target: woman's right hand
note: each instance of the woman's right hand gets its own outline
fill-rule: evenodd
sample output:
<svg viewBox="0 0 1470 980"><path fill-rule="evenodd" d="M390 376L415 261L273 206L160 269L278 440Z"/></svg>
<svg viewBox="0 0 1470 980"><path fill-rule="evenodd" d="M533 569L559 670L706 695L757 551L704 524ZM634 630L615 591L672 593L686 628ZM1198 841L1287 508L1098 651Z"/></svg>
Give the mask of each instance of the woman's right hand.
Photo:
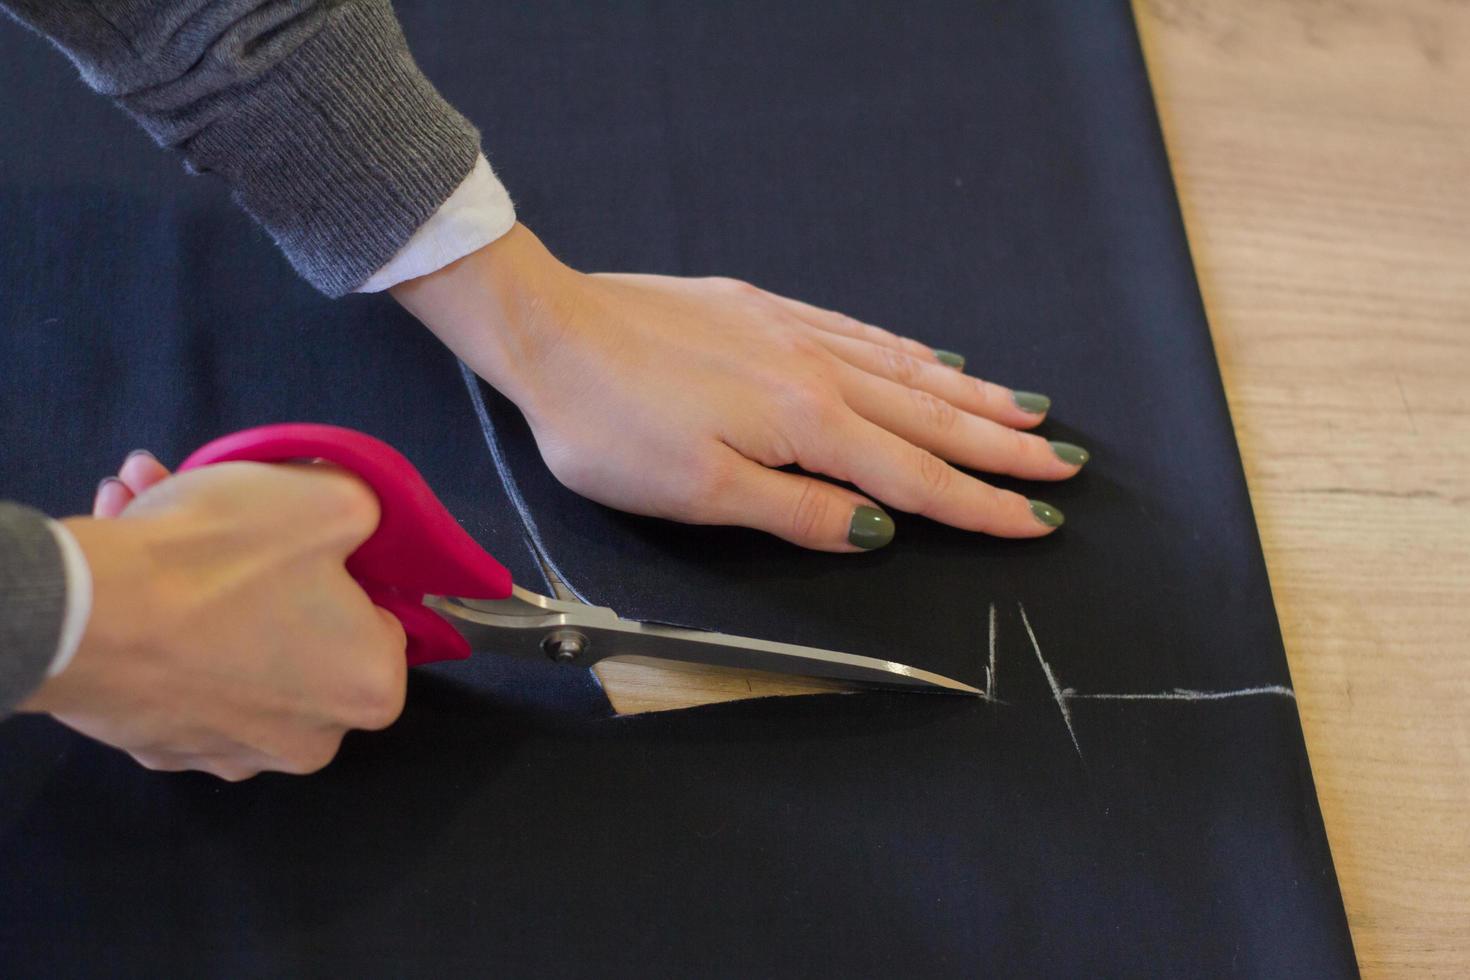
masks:
<svg viewBox="0 0 1470 980"><path fill-rule="evenodd" d="M93 517L65 521L87 559L93 579L93 606L86 630L71 665L42 685L22 709L49 712L74 729L127 752L149 769L198 769L235 781L268 770L296 773L314 772L332 760L347 730L384 728L397 717L404 703L406 680L405 638L399 620L374 605L345 569L345 559L377 528L378 500L360 479L325 465L218 464L172 477L152 456L134 454L99 488Z"/></svg>

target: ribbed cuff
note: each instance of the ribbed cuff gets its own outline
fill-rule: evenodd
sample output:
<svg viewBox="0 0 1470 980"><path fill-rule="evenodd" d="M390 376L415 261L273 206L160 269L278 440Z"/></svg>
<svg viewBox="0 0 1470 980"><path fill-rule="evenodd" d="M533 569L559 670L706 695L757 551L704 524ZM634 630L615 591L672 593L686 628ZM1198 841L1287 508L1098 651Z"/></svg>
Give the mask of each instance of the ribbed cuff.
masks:
<svg viewBox="0 0 1470 980"><path fill-rule="evenodd" d="M57 651L66 607L66 580L61 551L44 515L31 509L12 504L0 503L0 718L12 710L42 683Z"/></svg>
<svg viewBox="0 0 1470 980"><path fill-rule="evenodd" d="M513 203L482 154L469 175L434 214L413 234L402 250L354 291L359 292L380 292L406 281L433 273L503 237L514 226L516 218Z"/></svg>
<svg viewBox="0 0 1470 980"><path fill-rule="evenodd" d="M415 65L389 3L376 2L345 4L329 14L328 22L262 78L231 98L232 104L181 146L192 169L221 174L232 186L237 202L266 228L301 275L333 298L352 291L392 258L470 172L479 152L478 131L440 96Z"/></svg>

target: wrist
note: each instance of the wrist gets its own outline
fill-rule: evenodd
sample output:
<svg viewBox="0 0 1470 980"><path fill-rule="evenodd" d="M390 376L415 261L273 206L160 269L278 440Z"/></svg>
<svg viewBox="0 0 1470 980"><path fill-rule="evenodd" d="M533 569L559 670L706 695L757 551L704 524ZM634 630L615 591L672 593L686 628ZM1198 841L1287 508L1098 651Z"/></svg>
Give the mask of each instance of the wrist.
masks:
<svg viewBox="0 0 1470 980"><path fill-rule="evenodd" d="M562 312L580 291L584 277L555 258L526 226L516 224L508 233L488 245L435 272L394 286L390 294L483 378L525 409L537 389L534 379L545 352L560 343L563 326L569 319Z"/></svg>
<svg viewBox="0 0 1470 980"><path fill-rule="evenodd" d="M89 569L92 589L91 610L79 643L66 669L46 679L37 691L21 706L22 710L62 713L88 704L105 685L115 663L129 652L146 646L146 625L152 620L147 593L150 577L145 567L146 550L141 546L139 521L70 518L61 522L79 547Z"/></svg>

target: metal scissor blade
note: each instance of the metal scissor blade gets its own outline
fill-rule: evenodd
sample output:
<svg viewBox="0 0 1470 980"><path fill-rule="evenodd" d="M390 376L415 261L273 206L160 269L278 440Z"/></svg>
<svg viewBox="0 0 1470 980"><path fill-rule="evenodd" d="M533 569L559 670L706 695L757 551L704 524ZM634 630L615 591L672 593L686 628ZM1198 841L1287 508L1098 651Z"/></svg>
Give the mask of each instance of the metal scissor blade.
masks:
<svg viewBox="0 0 1470 980"><path fill-rule="evenodd" d="M948 691L983 696L983 691L951 678L892 661L791 644L621 619L610 609L553 599L515 587L511 598L500 600L472 600L428 595L424 601L463 634L473 649L537 658L588 667L603 659L621 656L636 656L842 680L884 687Z"/></svg>

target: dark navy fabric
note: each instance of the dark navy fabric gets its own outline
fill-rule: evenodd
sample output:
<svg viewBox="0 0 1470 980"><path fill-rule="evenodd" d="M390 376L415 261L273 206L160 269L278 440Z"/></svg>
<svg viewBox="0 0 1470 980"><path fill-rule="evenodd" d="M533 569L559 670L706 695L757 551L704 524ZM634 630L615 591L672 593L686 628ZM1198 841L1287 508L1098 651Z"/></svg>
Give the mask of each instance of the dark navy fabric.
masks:
<svg viewBox="0 0 1470 980"><path fill-rule="evenodd" d="M1056 399L1046 436L1077 441L1095 454L1082 476L1064 484L1003 483L1057 504L1071 520L1063 532L1041 542L993 541L901 515L893 545L862 557L806 553L756 532L678 527L602 509L559 487L539 459L513 405L488 397L525 494L560 535L551 556L587 596L633 615L909 661L974 682L981 678L987 602L1025 600L1071 682L1084 689L1230 687L1286 682L1286 669L1241 470L1133 26L1121 5L1026 4L976 4L905 15L898 6L856 5L820 15L772 6L765 16L685 13L641 42L672 83L646 82L668 105L657 113L632 98L598 107L624 130L654 125L662 150L628 192L523 216L557 251L589 253L584 261L691 274L725 272L966 354L972 373ZM539 187L538 160L573 156L579 135L541 133L532 147L503 139L495 157L512 187ZM627 227L639 227L638 254L625 256ZM637 71L611 90L640 93ZM647 201L672 196L652 217ZM579 182L557 173L553 187Z"/></svg>
<svg viewBox="0 0 1470 980"><path fill-rule="evenodd" d="M894 545L870 556L811 555L746 531L678 527L606 511L555 486L513 408L488 391L487 408L552 560L579 590L628 614L893 657L993 686L997 701L882 693L758 701L615 719L590 674L489 656L415 673L404 718L387 732L351 735L338 762L311 779L269 776L233 786L199 775L154 774L42 717L0 723L0 974L67 975L1011 975L1338 976L1356 971L1252 516L1128 5L1052 3L400 3L412 49L444 94L478 125L526 223L579 268L734 275L967 353L974 372L1055 398L1046 432L1095 451L1081 479L1035 491L1067 511L1069 526L1045 542L995 542L901 515ZM527 585L544 588L452 357L384 297L327 302L295 279L267 240L206 180L186 178L36 38L5 28L0 48L0 494L61 514L85 510L95 480L139 444L174 462L214 434L288 418L354 425L409 454L465 526Z"/></svg>

